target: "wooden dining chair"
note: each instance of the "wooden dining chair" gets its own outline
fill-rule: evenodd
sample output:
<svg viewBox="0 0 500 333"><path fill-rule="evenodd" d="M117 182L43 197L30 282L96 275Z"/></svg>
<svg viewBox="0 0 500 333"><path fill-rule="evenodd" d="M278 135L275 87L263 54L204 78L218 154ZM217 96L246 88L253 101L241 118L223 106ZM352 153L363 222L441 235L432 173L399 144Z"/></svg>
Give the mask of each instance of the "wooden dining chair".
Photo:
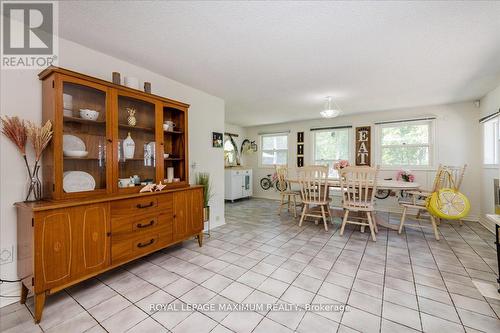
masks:
<svg viewBox="0 0 500 333"><path fill-rule="evenodd" d="M297 215L297 199L300 195L300 191L293 191L290 183L288 180L288 167L285 165L277 165L275 166L277 178L276 187L279 192L281 197L278 211L278 215L281 215L282 208L286 203L288 212L290 212L291 207L293 206L293 216L296 217Z"/></svg>
<svg viewBox="0 0 500 333"><path fill-rule="evenodd" d="M374 217L374 197L376 190L378 171L378 167L347 167L339 171L341 188L343 199L344 216L340 232L340 235L343 235L347 223L351 224L360 225L363 231L365 226L369 227L371 235L373 241L377 241L375 233L378 232ZM356 220L349 219L350 212L366 212L366 219L358 217L354 217Z"/></svg>
<svg viewBox="0 0 500 333"><path fill-rule="evenodd" d="M301 198L303 205L299 226L301 226L305 218L308 217L322 218L324 225L325 231L328 231L327 216L331 221L331 216L329 206L328 170L328 166L308 166L299 168L298 173L298 181L300 186Z"/></svg>
<svg viewBox="0 0 500 333"><path fill-rule="evenodd" d="M439 191L440 189L454 186L459 191L467 167L467 163L462 166L444 166L440 164L438 167L433 183L432 188L428 190L406 191L409 196L409 198L399 200L400 207L403 207L399 230L399 235L401 233L406 221L406 217L408 209L417 209L416 218L421 219L421 212L427 212L426 203L426 199L431 196L433 192ZM440 239L439 234L438 227L440 223L440 219L429 213L429 217L436 241ZM427 228L427 226L419 224L406 224L407 227ZM450 175L453 182L453 184L450 183L450 178L446 175ZM463 221L459 220L461 226Z"/></svg>

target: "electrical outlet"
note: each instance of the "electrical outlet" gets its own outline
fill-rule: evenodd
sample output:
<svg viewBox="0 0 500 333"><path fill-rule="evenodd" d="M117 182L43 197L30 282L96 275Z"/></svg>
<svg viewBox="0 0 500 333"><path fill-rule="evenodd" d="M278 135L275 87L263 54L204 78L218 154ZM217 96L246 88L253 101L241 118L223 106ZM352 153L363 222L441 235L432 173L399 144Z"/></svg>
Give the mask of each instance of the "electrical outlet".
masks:
<svg viewBox="0 0 500 333"><path fill-rule="evenodd" d="M8 264L13 262L14 260L14 247L13 245L10 247L2 248L0 251L0 265Z"/></svg>

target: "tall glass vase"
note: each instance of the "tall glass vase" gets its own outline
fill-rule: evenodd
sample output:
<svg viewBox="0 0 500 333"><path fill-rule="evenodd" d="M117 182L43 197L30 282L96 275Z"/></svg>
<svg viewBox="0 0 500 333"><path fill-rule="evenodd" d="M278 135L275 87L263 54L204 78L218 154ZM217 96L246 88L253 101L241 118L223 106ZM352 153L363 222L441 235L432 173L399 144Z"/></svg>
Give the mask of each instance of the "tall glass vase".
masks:
<svg viewBox="0 0 500 333"><path fill-rule="evenodd" d="M28 192L25 201L27 202L31 202L41 200L42 196L42 187L41 182L39 178L39 173L40 165L36 162L33 169L33 173L28 170L29 177L28 184Z"/></svg>

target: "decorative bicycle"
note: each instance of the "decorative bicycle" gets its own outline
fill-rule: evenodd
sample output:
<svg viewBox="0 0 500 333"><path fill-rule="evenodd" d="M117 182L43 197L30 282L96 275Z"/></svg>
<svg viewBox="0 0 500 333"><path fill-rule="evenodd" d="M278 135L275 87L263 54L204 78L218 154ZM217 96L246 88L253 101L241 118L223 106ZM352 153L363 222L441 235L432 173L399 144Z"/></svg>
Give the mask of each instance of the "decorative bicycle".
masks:
<svg viewBox="0 0 500 333"><path fill-rule="evenodd" d="M279 191L281 192L286 191L287 187L286 181L283 186L285 188L282 188L282 186L278 180L277 173L273 173L275 174L269 174L265 177L263 177L260 181L260 185L264 190L268 190L272 187L274 187Z"/></svg>

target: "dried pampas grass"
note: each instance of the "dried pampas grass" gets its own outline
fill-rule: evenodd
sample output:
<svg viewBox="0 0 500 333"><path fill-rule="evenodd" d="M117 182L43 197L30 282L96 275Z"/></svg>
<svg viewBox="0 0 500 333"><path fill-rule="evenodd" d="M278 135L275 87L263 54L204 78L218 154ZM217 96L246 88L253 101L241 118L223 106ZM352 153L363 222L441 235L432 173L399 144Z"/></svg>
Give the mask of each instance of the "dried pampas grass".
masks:
<svg viewBox="0 0 500 333"><path fill-rule="evenodd" d="M41 158L42 154L44 150L47 146L51 139L53 134L51 121L49 120L41 127L30 121L26 124L27 135L29 140L33 146L35 154L35 162L38 162Z"/></svg>
<svg viewBox="0 0 500 333"><path fill-rule="evenodd" d="M25 121L20 119L17 117L12 117L6 116L0 118L2 126L1 132L10 140L14 143L23 156L26 156L27 128L26 130Z"/></svg>

